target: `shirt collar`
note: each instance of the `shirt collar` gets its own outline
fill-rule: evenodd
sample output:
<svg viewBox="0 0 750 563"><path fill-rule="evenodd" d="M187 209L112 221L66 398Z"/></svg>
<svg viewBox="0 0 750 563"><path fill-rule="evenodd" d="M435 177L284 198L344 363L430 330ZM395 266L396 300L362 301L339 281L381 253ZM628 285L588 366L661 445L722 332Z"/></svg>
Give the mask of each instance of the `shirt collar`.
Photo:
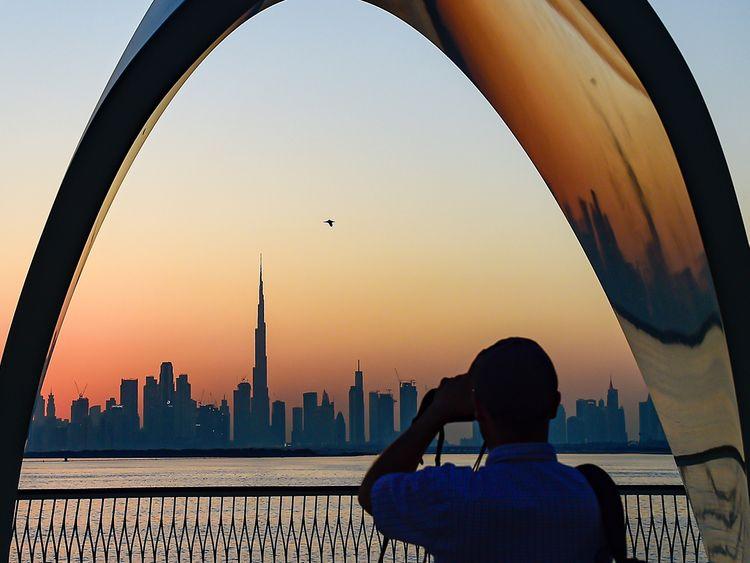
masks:
<svg viewBox="0 0 750 563"><path fill-rule="evenodd" d="M516 443L497 446L489 452L486 465L491 465L497 463L526 461L557 461L555 449L551 444L542 442L533 442L531 443Z"/></svg>

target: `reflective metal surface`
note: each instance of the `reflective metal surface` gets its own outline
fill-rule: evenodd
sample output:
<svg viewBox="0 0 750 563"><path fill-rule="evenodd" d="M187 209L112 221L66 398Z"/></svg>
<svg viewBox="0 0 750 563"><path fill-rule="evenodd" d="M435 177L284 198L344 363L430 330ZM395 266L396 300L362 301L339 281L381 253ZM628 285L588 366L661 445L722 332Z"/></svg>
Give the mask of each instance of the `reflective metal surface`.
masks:
<svg viewBox="0 0 750 563"><path fill-rule="evenodd" d="M743 428L740 396L750 403L750 388L735 372L749 357L740 347L747 330L739 319L747 306L738 289L749 278L747 244L723 154L697 90L668 36L643 0L620 3L588 0L374 0L370 2L405 20L446 53L479 88L520 141L558 201L602 283L651 392L680 469L712 560L743 561L749 511ZM245 20L277 1L226 0L208 3L197 0L156 0L142 21L106 87L72 159L30 267L0 365L0 392L19 399L0 419L4 427L17 428L0 476L3 518L0 549L6 549L23 445L36 393L76 281L111 200L152 126L192 71L218 43ZM641 77L657 75L661 69L681 82L645 86ZM695 124L696 142L680 120ZM677 87L682 98L672 107L668 103ZM740 264L734 280L729 270L735 258ZM639 72L628 62L637 59Z"/></svg>

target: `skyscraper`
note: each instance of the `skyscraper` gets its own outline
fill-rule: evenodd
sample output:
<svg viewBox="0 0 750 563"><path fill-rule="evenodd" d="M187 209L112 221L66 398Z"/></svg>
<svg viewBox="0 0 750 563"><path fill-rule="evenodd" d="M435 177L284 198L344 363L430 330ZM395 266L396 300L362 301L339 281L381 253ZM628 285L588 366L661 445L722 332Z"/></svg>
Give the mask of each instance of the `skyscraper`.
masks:
<svg viewBox="0 0 750 563"><path fill-rule="evenodd" d="M368 395L369 443L375 445L379 444L381 440L380 441L378 418L378 392L370 392Z"/></svg>
<svg viewBox="0 0 750 563"><path fill-rule="evenodd" d="M395 433L394 416L394 397L389 391L388 393L382 393L378 395L377 424L379 429L378 436L380 445L384 445L388 443L392 440Z"/></svg>
<svg viewBox="0 0 750 563"><path fill-rule="evenodd" d="M270 435L269 420L269 401L266 344L266 332L263 277L262 257L261 257L259 281L259 298L257 312L257 326L255 330L255 364L253 368L253 392L251 417L252 421L251 440L253 444L268 444Z"/></svg>
<svg viewBox="0 0 750 563"><path fill-rule="evenodd" d="M172 362L163 362L160 367L159 382L161 397L161 404L165 405L173 400L174 390L174 374Z"/></svg>
<svg viewBox="0 0 750 563"><path fill-rule="evenodd" d="M87 442L87 438L89 422L89 399L81 395L71 403L71 408L70 435L69 445L71 449L84 449L88 446Z"/></svg>
<svg viewBox="0 0 750 563"><path fill-rule="evenodd" d="M27 447L28 451L42 449L43 433L45 418L45 400L41 393L37 397L34 407L31 424L29 430Z"/></svg>
<svg viewBox="0 0 750 563"><path fill-rule="evenodd" d="M52 421L56 420L56 412L55 399L53 393L50 392L48 396L46 412L46 417Z"/></svg>
<svg viewBox="0 0 750 563"><path fill-rule="evenodd" d="M196 411L197 406L191 395L191 386L187 374L180 374L177 378L175 388L174 398L175 434L176 441L181 444L188 444L192 442L195 433Z"/></svg>
<svg viewBox="0 0 750 563"><path fill-rule="evenodd" d="M147 441L151 443L155 442L158 437L158 430L160 426L160 407L161 395L159 386L154 376L147 376L143 389L143 430Z"/></svg>
<svg viewBox="0 0 750 563"><path fill-rule="evenodd" d="M292 412L292 428L291 439L292 445L296 447L302 444L304 440L303 421L303 407L293 407Z"/></svg>
<svg viewBox="0 0 750 563"><path fill-rule="evenodd" d="M321 404L317 410L316 420L318 428L318 442L320 445L329 446L334 442L334 426L335 416L334 403L330 401L328 393L324 390L322 395Z"/></svg>
<svg viewBox="0 0 750 563"><path fill-rule="evenodd" d="M583 443L601 443L606 442L606 437L607 433L606 426L606 420L604 412L603 405L598 405L596 400L592 399L576 399L576 420L582 425L583 431ZM572 438L570 434L570 425L568 425L568 439L572 443ZM576 427L574 434L577 436L578 429Z"/></svg>
<svg viewBox="0 0 750 563"><path fill-rule="evenodd" d="M277 400L272 403L272 417L271 430L273 445L278 446L283 446L286 442L286 406L284 401Z"/></svg>
<svg viewBox="0 0 750 563"><path fill-rule="evenodd" d="M249 447L251 436L250 432L251 426L251 386L249 382L243 380L237 385L237 389L233 393L233 429L234 443L236 447Z"/></svg>
<svg viewBox="0 0 750 563"><path fill-rule="evenodd" d="M304 428L303 433L303 441L305 445L311 445L317 443L319 440L317 429L317 392L307 392L303 394L303 413L304 419L303 424Z"/></svg>
<svg viewBox="0 0 750 563"><path fill-rule="evenodd" d="M221 447L225 447L229 444L230 430L230 410L226 398L223 398L220 404L219 411L218 443L219 443Z"/></svg>
<svg viewBox="0 0 750 563"><path fill-rule="evenodd" d="M45 402L44 397L39 393L36 399L32 416L32 423L40 423L44 419L45 409Z"/></svg>
<svg viewBox="0 0 750 563"><path fill-rule="evenodd" d="M123 409L124 438L126 442L131 442L135 440L140 426L138 411L138 379L121 379L120 390L120 404Z"/></svg>
<svg viewBox="0 0 750 563"><path fill-rule="evenodd" d="M614 388L611 376L609 386L607 393L606 412L607 438L607 442L617 444L627 444L627 435L625 423L624 409L619 404L619 395L618 390Z"/></svg>
<svg viewBox="0 0 750 563"><path fill-rule="evenodd" d="M364 414L364 402L363 373L360 368L360 363L358 360L355 375L354 385L349 388L349 440L352 445L363 445L365 441Z"/></svg>
<svg viewBox="0 0 750 563"><path fill-rule="evenodd" d="M667 440L662 425L660 421L651 397L649 394L645 402L639 402L639 445L649 447L668 447Z"/></svg>
<svg viewBox="0 0 750 563"><path fill-rule="evenodd" d="M335 419L334 424L334 432L333 445L338 448L343 448L346 443L346 426L344 417L342 412L339 411Z"/></svg>
<svg viewBox="0 0 750 563"><path fill-rule="evenodd" d="M414 380L410 381L402 381L399 385L399 428L402 433L409 427L417 412L417 390Z"/></svg>
<svg viewBox="0 0 750 563"><path fill-rule="evenodd" d="M577 416L572 416L567 419L566 431L567 435L567 444L578 445L586 443L586 431L584 422Z"/></svg>
<svg viewBox="0 0 750 563"><path fill-rule="evenodd" d="M564 407L561 403L558 407L555 418L550 421L549 430L549 442L553 444L563 444L567 443L567 427L566 412Z"/></svg>

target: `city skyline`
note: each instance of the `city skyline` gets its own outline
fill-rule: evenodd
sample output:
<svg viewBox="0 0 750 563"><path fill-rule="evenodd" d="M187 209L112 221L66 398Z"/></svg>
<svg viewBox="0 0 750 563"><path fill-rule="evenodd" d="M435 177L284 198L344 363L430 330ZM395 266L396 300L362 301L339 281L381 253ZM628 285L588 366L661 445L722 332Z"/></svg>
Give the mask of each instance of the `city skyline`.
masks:
<svg viewBox="0 0 750 563"><path fill-rule="evenodd" d="M325 389L319 405L316 390L302 394L302 419L293 415L298 407L293 407L291 425L287 425L286 402L278 400L273 402L273 410L269 411L269 396L263 263L261 254L259 268L257 315L254 337L254 364L252 368L252 385L244 377L232 392L231 410L225 394L220 404L194 400L188 374L182 372L175 380L173 363L168 361L160 363L159 378L147 375L142 390L142 404L138 400L138 379L121 379L119 405L114 397L107 399L103 412L100 405L91 405L84 388L71 403L69 422L59 417L54 396L51 391L46 399L39 394L31 425L29 444L32 449L47 448L64 442L72 449L153 447L217 447L231 445L235 447L284 447L291 435L291 445L312 447L381 446L393 439L398 427L403 432L405 421L411 422L417 411L417 392L414 381L399 381L399 424L394 424L394 399L390 392L370 392L372 405L365 439L363 374L359 360L354 375L354 386L350 387L348 410L351 418L348 433L343 413L336 410Z"/></svg>
<svg viewBox="0 0 750 563"><path fill-rule="evenodd" d="M356 364L346 406L337 409L326 388L318 401L318 391L304 391L300 401L287 410L285 401L275 400L270 408L263 263L261 254L259 268L257 314L254 335L254 362L252 368L252 384L243 378L231 392L231 407L225 392L220 402L194 399L188 373L175 374L174 365L169 360L161 363L158 377L145 375L140 402L138 392L139 378L121 379L119 401L110 396L103 405L93 405L83 389L71 403L69 421L59 416L54 394L39 395L30 428L28 448L34 451L61 449L208 448L235 447L241 448L292 447L355 449L384 447L411 424L418 410L419 395L415 379L403 380L396 369L398 399L389 388L384 391L367 388L360 360ZM605 399L576 399L575 415L567 417L564 405L560 405L556 418L550 423L550 441L559 444L610 444L624 447L629 441L624 410L619 401L619 393L610 377ZM650 443L643 435L665 437L649 394L646 402L639 403L640 443ZM460 440L463 445L478 445L479 433L477 422L463 427L471 430L471 436Z"/></svg>
<svg viewBox="0 0 750 563"><path fill-rule="evenodd" d="M252 384L243 375L234 389L224 391L220 399L210 393L206 402L204 389L200 391L200 400L193 400L197 407L212 406L217 408L231 397L231 434L233 442L240 447L259 447L272 443L271 436L275 435L271 415L271 398L268 381L267 333L263 269L263 257L261 253L259 267L256 325L253 334L253 352L254 362L249 371L252 375ZM349 387L348 402L341 399L342 393L337 394L326 388L322 389L323 394L332 405L339 396L340 413L345 417L347 439L351 442L351 429L355 427L355 435L367 437L355 439L354 444L364 444L372 442L370 425L380 410L389 412L385 427L399 428L406 413L416 413L418 389L415 379L402 380L396 367L394 371L398 401L394 398L391 386L372 388L365 392L361 360L357 359L353 385ZM156 417L147 410L148 397L159 397L160 404L175 403L181 397L182 411L191 399L191 385L188 381L188 373L183 370L175 380L174 367L171 361L163 361L160 366L158 379L150 374L144 376L142 401L136 403L136 408L145 428L147 419ZM290 437L294 426L292 409L303 406L304 401L284 413L285 440ZM449 434L457 440L471 430L468 424L458 424L451 427ZM54 406L56 413L73 420L76 401L74 398L68 411L63 404ZM102 406L115 402L114 397L105 395L97 400ZM274 395L274 402L284 406L291 401L288 397L284 401ZM391 433L385 431L378 437L379 441L387 440ZM73 381L79 400L83 396L78 389L78 383ZM303 391L301 397L311 394L318 391ZM120 380L139 382L139 377ZM238 438L235 434L237 427L241 428ZM612 389L612 374L608 378ZM429 390L426 384L421 392ZM156 399L151 399L152 406L156 403ZM47 394L54 394L49 388Z"/></svg>
<svg viewBox="0 0 750 563"><path fill-rule="evenodd" d="M203 403L192 398L188 374L182 373L175 379L171 362L163 362L158 379L148 375L142 389L142 402L138 400L138 379L121 379L119 401L113 396L102 405L92 404L82 391L72 403L70 420L60 417L54 393L44 397L40 395L34 410L27 449L33 452L77 450L269 448L291 447L300 448L371 451L386 447L417 413L418 395L413 381L401 381L397 400L391 392L368 391L364 412L351 409L352 401L357 401L357 394L350 395L349 413L359 412L363 433L352 433L352 418L347 419L325 391L304 392L297 404L288 409L285 401L274 401L268 438L252 430L252 417L238 418L237 402ZM610 379L605 399L576 398L574 414L569 415L563 404L550 424L550 443L571 447L590 445L622 447L635 443L644 448L668 448L665 435L650 395L638 403L638 435L630 436L625 432L626 418L616 389ZM477 421L464 424L468 433L448 441L452 445L479 447L482 441ZM365 391L363 372L358 364L350 391ZM249 401L248 382L240 382L234 392L240 391L245 402ZM170 383L174 383L172 399L168 399Z"/></svg>

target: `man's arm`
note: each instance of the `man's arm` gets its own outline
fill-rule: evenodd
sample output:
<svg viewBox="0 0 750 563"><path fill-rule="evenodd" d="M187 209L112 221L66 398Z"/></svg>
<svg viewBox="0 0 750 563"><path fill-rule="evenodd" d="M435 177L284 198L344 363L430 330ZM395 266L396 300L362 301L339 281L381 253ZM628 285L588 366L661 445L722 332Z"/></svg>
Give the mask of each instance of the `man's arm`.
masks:
<svg viewBox="0 0 750 563"><path fill-rule="evenodd" d="M412 472L416 470L425 452L442 425L428 408L424 415L416 419L409 428L381 453L366 474L359 489L358 499L364 510L372 514L371 494L373 486L378 479L386 474L400 472Z"/></svg>
<svg viewBox="0 0 750 563"><path fill-rule="evenodd" d="M444 425L451 422L474 420L474 409L472 397L472 384L468 375L461 375L451 378L443 379L431 403L394 442L382 452L365 475L359 490L358 499L364 510L372 515L372 490L375 483L380 477L391 473L414 472L433 438Z"/></svg>

